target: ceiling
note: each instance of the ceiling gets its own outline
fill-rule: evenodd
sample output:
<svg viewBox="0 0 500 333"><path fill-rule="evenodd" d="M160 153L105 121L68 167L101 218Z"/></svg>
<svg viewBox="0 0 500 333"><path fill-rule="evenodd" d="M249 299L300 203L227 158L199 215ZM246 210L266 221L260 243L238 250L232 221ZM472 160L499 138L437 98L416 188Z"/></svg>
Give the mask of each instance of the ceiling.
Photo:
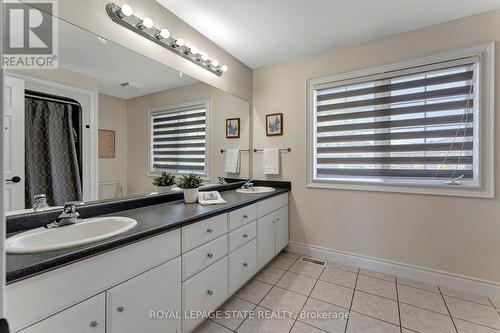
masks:
<svg viewBox="0 0 500 333"><path fill-rule="evenodd" d="M162 5L231 54L252 68L256 68L300 57L309 54L359 43L487 11L500 8L500 0L209 0L156 0Z"/></svg>
<svg viewBox="0 0 500 333"><path fill-rule="evenodd" d="M59 21L59 67L78 72L96 79L99 86L99 92L121 98L128 99L195 83L199 81L186 75L179 77L179 72L155 61L109 41L103 41L93 34L63 21ZM141 87L121 87L120 83L132 81Z"/></svg>

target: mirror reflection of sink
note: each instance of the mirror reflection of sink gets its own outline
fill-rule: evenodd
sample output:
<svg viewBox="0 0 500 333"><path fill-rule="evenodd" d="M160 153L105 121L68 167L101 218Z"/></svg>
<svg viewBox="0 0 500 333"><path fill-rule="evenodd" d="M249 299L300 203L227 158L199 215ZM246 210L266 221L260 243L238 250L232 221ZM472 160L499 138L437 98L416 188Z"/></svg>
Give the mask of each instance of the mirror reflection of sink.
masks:
<svg viewBox="0 0 500 333"><path fill-rule="evenodd" d="M7 253L14 254L20 254L37 253L74 247L95 242L116 236L129 230L137 224L136 220L124 217L99 217L97 218L84 219L76 224L49 229L43 227L23 232L8 238L5 243Z"/></svg>
<svg viewBox="0 0 500 333"><path fill-rule="evenodd" d="M251 194L255 194L266 193L275 191L275 188L262 186L256 186L246 189L241 188L236 190L236 192L240 193Z"/></svg>

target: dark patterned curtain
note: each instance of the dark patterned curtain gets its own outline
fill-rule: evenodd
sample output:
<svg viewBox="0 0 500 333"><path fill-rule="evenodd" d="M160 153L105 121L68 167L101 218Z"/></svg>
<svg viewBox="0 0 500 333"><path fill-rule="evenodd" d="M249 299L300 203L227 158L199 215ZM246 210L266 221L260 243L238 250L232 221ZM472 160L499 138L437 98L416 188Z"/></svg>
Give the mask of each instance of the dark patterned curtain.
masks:
<svg viewBox="0 0 500 333"><path fill-rule="evenodd" d="M59 206L69 201L81 201L83 197L79 167L75 142L75 136L72 117L72 105L26 97L25 102L25 173L26 181L25 200L26 208L32 207L34 195L45 194L47 198L47 203L51 206Z"/></svg>

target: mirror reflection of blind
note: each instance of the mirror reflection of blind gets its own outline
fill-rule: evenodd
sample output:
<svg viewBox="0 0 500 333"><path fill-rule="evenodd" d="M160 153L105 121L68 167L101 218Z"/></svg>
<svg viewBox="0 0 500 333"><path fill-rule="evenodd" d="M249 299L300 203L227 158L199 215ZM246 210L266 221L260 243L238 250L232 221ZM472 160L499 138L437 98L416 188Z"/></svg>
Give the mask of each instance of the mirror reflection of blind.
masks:
<svg viewBox="0 0 500 333"><path fill-rule="evenodd" d="M152 165L154 170L178 173L194 173L205 174L206 146L206 129L207 111L205 105L195 105L187 108L152 113L151 117L152 139Z"/></svg>
<svg viewBox="0 0 500 333"><path fill-rule="evenodd" d="M371 76L351 81L347 84L332 83L316 87L316 107L315 178L322 179L395 179L399 178L412 179L446 179L455 178L474 179L474 85L477 58L469 58L450 62L430 65Z"/></svg>

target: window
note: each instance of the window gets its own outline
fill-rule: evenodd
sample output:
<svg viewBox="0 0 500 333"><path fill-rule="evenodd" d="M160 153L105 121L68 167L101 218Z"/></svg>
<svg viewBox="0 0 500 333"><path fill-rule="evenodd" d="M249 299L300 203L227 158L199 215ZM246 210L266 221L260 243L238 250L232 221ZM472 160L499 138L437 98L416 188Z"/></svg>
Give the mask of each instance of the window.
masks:
<svg viewBox="0 0 500 333"><path fill-rule="evenodd" d="M192 172L202 175L207 175L208 156L207 149L208 126L207 122L209 110L208 101L199 101L171 107L157 108L150 110L150 173L167 172L177 173L179 174Z"/></svg>
<svg viewBox="0 0 500 333"><path fill-rule="evenodd" d="M482 64L488 59L479 53L475 53L431 61L425 60L373 70L318 79L309 81L309 145L308 158L309 186L332 187L461 195L458 191L473 190L480 196L490 196L492 183L492 176L486 165L492 162L492 156L485 157L488 145L492 146L491 134L486 127L485 119L491 119L491 105L486 104L485 93L488 82L483 76L489 77Z"/></svg>

